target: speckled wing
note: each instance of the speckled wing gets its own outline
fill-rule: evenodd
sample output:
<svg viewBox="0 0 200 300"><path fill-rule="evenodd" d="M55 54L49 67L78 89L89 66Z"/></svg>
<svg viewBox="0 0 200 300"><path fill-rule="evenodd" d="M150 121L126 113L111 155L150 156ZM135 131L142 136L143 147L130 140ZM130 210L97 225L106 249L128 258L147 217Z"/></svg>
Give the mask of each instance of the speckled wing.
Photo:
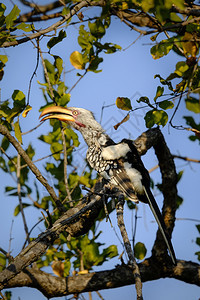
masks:
<svg viewBox="0 0 200 300"><path fill-rule="evenodd" d="M119 166L118 167L117 169L112 169L110 178L111 176L110 182L118 187L130 200L136 203L140 202L139 201L137 197L136 192L132 183L124 168L120 166L120 162L118 161Z"/></svg>

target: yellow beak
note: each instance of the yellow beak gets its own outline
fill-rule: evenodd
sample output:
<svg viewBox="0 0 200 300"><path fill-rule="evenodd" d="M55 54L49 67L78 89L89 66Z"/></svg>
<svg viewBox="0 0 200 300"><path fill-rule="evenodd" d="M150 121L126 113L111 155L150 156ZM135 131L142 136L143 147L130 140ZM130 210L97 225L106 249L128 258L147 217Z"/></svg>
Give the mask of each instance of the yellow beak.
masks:
<svg viewBox="0 0 200 300"><path fill-rule="evenodd" d="M61 121L66 122L70 121L75 122L75 120L73 116L72 111L66 108L59 106L52 106L44 109L42 113L40 114L39 118L42 118L41 121L44 121L48 119L57 119Z"/></svg>

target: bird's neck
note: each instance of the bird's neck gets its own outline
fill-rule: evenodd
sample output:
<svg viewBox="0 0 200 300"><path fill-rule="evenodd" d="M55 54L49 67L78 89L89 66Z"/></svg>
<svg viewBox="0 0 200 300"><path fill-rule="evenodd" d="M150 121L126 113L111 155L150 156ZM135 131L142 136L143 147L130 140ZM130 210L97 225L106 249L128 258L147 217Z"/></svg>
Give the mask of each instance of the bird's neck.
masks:
<svg viewBox="0 0 200 300"><path fill-rule="evenodd" d="M97 124L92 124L93 126L87 125L89 126L85 127L79 128L79 130L83 136L83 137L85 141L89 147L91 146L98 145L101 147L106 146L111 143L112 140L109 137L99 123L96 122ZM95 126L93 125L97 125Z"/></svg>

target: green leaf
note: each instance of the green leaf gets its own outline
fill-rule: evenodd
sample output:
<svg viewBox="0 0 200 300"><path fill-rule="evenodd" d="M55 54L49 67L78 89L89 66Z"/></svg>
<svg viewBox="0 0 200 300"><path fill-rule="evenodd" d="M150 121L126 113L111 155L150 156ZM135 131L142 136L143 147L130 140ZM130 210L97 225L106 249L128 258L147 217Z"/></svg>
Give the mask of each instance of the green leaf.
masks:
<svg viewBox="0 0 200 300"><path fill-rule="evenodd" d="M185 61L181 61L176 64L176 68L175 72L178 76L182 77L186 71L187 71L189 67L186 63Z"/></svg>
<svg viewBox="0 0 200 300"><path fill-rule="evenodd" d="M154 124L165 126L168 120L168 116L166 112L162 110L151 110L147 112L147 115L146 113L144 120L145 118L146 126L147 128L151 128Z"/></svg>
<svg viewBox="0 0 200 300"><path fill-rule="evenodd" d="M147 250L144 244L140 242L138 242L134 247L134 254L137 259L142 260L143 260L146 255Z"/></svg>
<svg viewBox="0 0 200 300"><path fill-rule="evenodd" d="M145 96L143 96L139 98L140 99L136 101L139 103L142 102L148 104L150 103L149 98Z"/></svg>
<svg viewBox="0 0 200 300"><path fill-rule="evenodd" d="M85 65L82 54L80 52L76 51L74 51L70 56L70 61L74 68L83 70L84 68L85 70Z"/></svg>
<svg viewBox="0 0 200 300"><path fill-rule="evenodd" d="M186 108L191 111L195 113L200 113L200 101L197 99L193 97L190 97L185 99L186 104Z"/></svg>
<svg viewBox="0 0 200 300"><path fill-rule="evenodd" d="M196 225L196 227L199 233L200 233L200 224Z"/></svg>
<svg viewBox="0 0 200 300"><path fill-rule="evenodd" d="M20 12L19 7L18 9L17 5L14 5L14 6L10 13L6 16L5 20L6 24L6 28L9 29L12 27L14 22L17 18Z"/></svg>
<svg viewBox="0 0 200 300"><path fill-rule="evenodd" d="M176 200L177 210L183 202L183 198L178 195L176 199Z"/></svg>
<svg viewBox="0 0 200 300"><path fill-rule="evenodd" d="M59 79L63 70L63 60L58 56L54 56L54 61L55 59L54 64L55 68L56 67L58 71L56 75L57 79Z"/></svg>
<svg viewBox="0 0 200 300"><path fill-rule="evenodd" d="M4 15L5 9L6 11L6 6L2 3L0 3L0 16Z"/></svg>
<svg viewBox="0 0 200 300"><path fill-rule="evenodd" d="M155 119L155 124L165 126L168 120L168 116L166 112L162 110L155 110L157 111L153 111L154 121Z"/></svg>
<svg viewBox="0 0 200 300"><path fill-rule="evenodd" d="M131 102L129 98L125 97L118 97L116 100L116 106L120 109L128 111L132 109Z"/></svg>
<svg viewBox="0 0 200 300"><path fill-rule="evenodd" d="M10 144L7 138L4 136L1 143L1 146L5 152L7 150Z"/></svg>
<svg viewBox="0 0 200 300"><path fill-rule="evenodd" d="M167 85L170 91L171 89L173 92L173 88L171 82L162 78L159 74L157 74L153 77L155 78L159 78L160 79L160 83L164 85Z"/></svg>
<svg viewBox="0 0 200 300"><path fill-rule="evenodd" d="M4 64L8 61L8 57L5 55L0 55L0 61Z"/></svg>
<svg viewBox="0 0 200 300"><path fill-rule="evenodd" d="M0 273L6 266L6 260L7 258L5 257L7 256L2 253L0 253Z"/></svg>
<svg viewBox="0 0 200 300"><path fill-rule="evenodd" d="M183 175L184 171L184 170L182 170L178 172L177 177L177 184L181 179Z"/></svg>
<svg viewBox="0 0 200 300"><path fill-rule="evenodd" d="M89 28L92 35L97 38L102 38L105 34L105 28L101 20L99 19L94 22L93 23L89 22L88 23Z"/></svg>
<svg viewBox="0 0 200 300"><path fill-rule="evenodd" d="M168 54L169 52L173 47L174 42L174 38L171 38L167 40L162 40L162 41L151 48L151 54L154 59L158 59Z"/></svg>
<svg viewBox="0 0 200 300"><path fill-rule="evenodd" d="M12 93L12 98L14 102L14 106L20 106L20 107L25 105L25 96L23 92L19 90L14 90L13 95Z"/></svg>
<svg viewBox="0 0 200 300"><path fill-rule="evenodd" d="M25 32L29 32L33 30L34 29L34 25L33 24L29 25L31 24L27 24L23 22L21 23L20 24L16 26L16 28L24 31Z"/></svg>
<svg viewBox="0 0 200 300"><path fill-rule="evenodd" d="M47 46L49 49L50 49L60 42L67 36L65 31L63 29L61 30L60 31L57 37L53 37L48 41Z"/></svg>
<svg viewBox="0 0 200 300"><path fill-rule="evenodd" d="M59 104L61 106L66 106L66 105L70 100L70 94L66 93L64 94L60 97L58 105Z"/></svg>
<svg viewBox="0 0 200 300"><path fill-rule="evenodd" d="M165 110L170 109L172 109L174 107L174 103L172 101L166 100L162 100L164 101L159 102L159 106L160 108Z"/></svg>
<svg viewBox="0 0 200 300"><path fill-rule="evenodd" d="M16 216L21 212L20 205L17 205L14 211L14 216ZM22 203L22 205L23 209L30 206L30 204L26 203Z"/></svg>
<svg viewBox="0 0 200 300"><path fill-rule="evenodd" d="M91 71L96 73L101 72L101 70L97 70L97 69L99 65L103 60L104 59L97 56L93 57L93 55L90 61L89 68L88 66L88 71Z"/></svg>
<svg viewBox="0 0 200 300"><path fill-rule="evenodd" d="M162 96L164 91L164 87L159 86L157 87L156 96L154 98L155 103L157 99L157 98Z"/></svg>
<svg viewBox="0 0 200 300"><path fill-rule="evenodd" d="M21 129L19 124L19 120L18 120L14 123L14 127L15 135L19 142L22 144L22 140Z"/></svg>

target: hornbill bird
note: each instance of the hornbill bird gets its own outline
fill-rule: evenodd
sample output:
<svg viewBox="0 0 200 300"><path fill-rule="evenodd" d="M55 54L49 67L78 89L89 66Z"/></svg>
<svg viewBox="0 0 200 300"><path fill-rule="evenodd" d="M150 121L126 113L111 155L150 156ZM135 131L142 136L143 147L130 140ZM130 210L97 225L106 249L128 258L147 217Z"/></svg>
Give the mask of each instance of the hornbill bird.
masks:
<svg viewBox="0 0 200 300"><path fill-rule="evenodd" d="M150 188L150 177L148 172L144 166L142 161L132 140L124 139L121 142L116 144L104 131L100 124L96 121L92 112L85 109L72 107L66 108L58 106L52 106L44 109L40 116L42 122L48 119L57 119L67 123L71 126L76 129L82 134L84 139L88 146L86 158L91 167L94 169L113 186L117 187L125 196L136 203L140 202L148 203L157 222L170 254L173 264L176 264L176 259L173 247L170 239L167 233L164 221Z"/></svg>

